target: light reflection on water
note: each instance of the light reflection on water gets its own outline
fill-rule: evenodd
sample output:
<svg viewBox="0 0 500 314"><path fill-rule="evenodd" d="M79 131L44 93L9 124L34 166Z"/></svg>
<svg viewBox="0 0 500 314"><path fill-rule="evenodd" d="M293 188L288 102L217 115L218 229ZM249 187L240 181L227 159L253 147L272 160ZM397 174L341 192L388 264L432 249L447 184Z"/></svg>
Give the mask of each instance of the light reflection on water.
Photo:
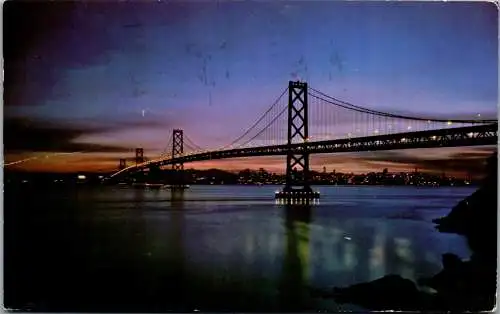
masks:
<svg viewBox="0 0 500 314"><path fill-rule="evenodd" d="M309 219L287 217L287 205L270 205L261 194L252 201L248 202L244 193L239 197L226 199L225 204L215 201L184 201L184 223L190 225L187 229L192 231L183 234L184 246L189 257L185 262L192 268L202 267L206 273L216 274L227 272L235 280L242 282L251 277L265 279L275 290L286 289L294 298L307 299L303 290L308 286L320 287L343 286L376 279L388 274L397 274L415 281L421 276L431 275L441 269L440 256L447 250L467 257L468 251L462 238L441 234L435 231L430 221L420 220L390 219L388 213L407 210L410 202L400 202L401 206L394 208L384 208L377 214L376 210L387 203L380 194L365 208L353 210L352 216L336 203L352 197L351 195L336 195L335 200L327 199L311 207ZM425 208L425 202L420 202L424 216L434 209L432 196L428 200L429 208ZM446 213L452 205L436 211L437 216ZM366 193L358 203L366 204ZM219 195L211 195L211 200L218 200ZM451 197L447 204L454 204L456 200ZM283 288L282 281L291 282ZM439 196L439 189L431 192ZM463 191L463 196L467 195L469 191ZM406 190L407 195L415 192ZM334 215L337 209L340 215ZM282 273L281 279L277 274Z"/></svg>
<svg viewBox="0 0 500 314"><path fill-rule="evenodd" d="M81 191L78 197L79 216L91 231L97 226L113 224L113 232L104 232L98 235L99 241L92 242L92 247L82 246L79 254L90 255L86 250L97 252L88 263L100 264L110 256L109 250L113 250L121 259L134 261L134 272L144 279L144 290L155 290L175 288L175 302L187 303L187 309L216 310L244 311L249 310L317 310L325 305L307 295L307 287L324 288L334 286L344 286L376 279L388 274L397 274L414 281L420 277L434 274L441 268L440 255L449 251L465 258L469 253L464 240L458 236L442 234L435 231L431 219L446 214L455 203L471 193L471 189L445 189L325 187L320 187L322 198L320 203L310 206L276 204L273 198L276 187L205 187L195 186L183 193L126 189L110 189ZM411 212L414 219L400 219L398 214ZM337 304L330 305L330 310L338 310Z"/></svg>

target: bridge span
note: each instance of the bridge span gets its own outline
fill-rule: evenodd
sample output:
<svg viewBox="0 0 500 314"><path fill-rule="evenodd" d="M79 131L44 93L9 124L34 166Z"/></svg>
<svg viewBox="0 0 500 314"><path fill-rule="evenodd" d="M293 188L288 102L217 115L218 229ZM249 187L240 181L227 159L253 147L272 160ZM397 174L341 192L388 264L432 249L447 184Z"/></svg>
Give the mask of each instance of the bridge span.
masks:
<svg viewBox="0 0 500 314"><path fill-rule="evenodd" d="M286 155L290 147L294 151L308 150L309 154L373 151L404 149L449 147L495 145L498 137L498 124L489 124L485 125L448 129L403 133L346 139L340 139L306 143L307 144L278 145L204 152L200 153L190 153L177 157L173 158L169 156L162 159L149 161L136 166L132 166L132 168L141 168L153 166L163 166L173 164L212 160L232 158L237 158L257 156L265 156Z"/></svg>
<svg viewBox="0 0 500 314"><path fill-rule="evenodd" d="M183 172L183 163L209 160L248 157L286 155L286 184L283 192L303 193L314 195L309 183L309 155L314 154L424 148L494 145L498 144L498 119L480 119L480 113L473 119L464 120L406 116L369 109L336 99L312 88L308 89L308 83L290 81L288 87L271 106L251 127L229 144L217 149L204 149L188 138L181 129L173 130L171 154L164 154L145 162L142 147L136 150L136 164L126 168L123 158L120 162L120 170L109 176L112 178L145 169L170 165L176 173ZM288 90L288 101L283 97Z"/></svg>

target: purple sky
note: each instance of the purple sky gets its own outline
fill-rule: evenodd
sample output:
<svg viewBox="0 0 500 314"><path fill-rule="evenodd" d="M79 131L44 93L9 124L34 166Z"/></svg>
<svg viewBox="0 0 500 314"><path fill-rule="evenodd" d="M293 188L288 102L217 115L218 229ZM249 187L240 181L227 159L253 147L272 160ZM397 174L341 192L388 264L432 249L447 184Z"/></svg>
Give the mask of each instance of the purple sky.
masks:
<svg viewBox="0 0 500 314"><path fill-rule="evenodd" d="M498 26L496 6L490 3L398 2L341 2L325 1L303 2L182 2L164 1L145 3L76 3L66 2L33 4L5 3L5 91L6 157L12 160L21 153L33 152L86 150L89 146L96 151L121 152L139 146L144 147L147 155L155 155L163 150L173 128L181 128L201 147L214 147L230 142L266 110L291 80L301 79L329 95L373 109L430 116L473 116L478 113L497 115ZM22 130L26 136L23 144L15 143L20 133L12 130ZM44 139L29 134L50 134Z"/></svg>

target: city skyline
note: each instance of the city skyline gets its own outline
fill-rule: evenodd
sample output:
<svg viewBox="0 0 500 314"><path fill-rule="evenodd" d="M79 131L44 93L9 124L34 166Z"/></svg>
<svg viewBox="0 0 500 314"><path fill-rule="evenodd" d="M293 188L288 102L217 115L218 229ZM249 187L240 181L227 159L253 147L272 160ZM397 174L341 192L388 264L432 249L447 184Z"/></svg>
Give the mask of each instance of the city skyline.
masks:
<svg viewBox="0 0 500 314"><path fill-rule="evenodd" d="M490 3L302 2L258 3L183 3L177 2L104 4L63 2L58 3L22 4L7 2L5 6L5 163L39 157L10 167L35 171L58 171L109 170L118 168L118 158L132 158L135 147L144 147L146 156L153 158L163 151L173 128L181 128L196 142L208 148L228 143L265 110L290 80L305 80L326 93L372 109L444 117L475 117L478 112L497 117L497 22L496 7ZM470 160L485 159L493 151L493 147L459 148L311 156L312 169L336 168L340 171L364 172L381 168L462 171L476 171L479 163ZM241 160L195 163L192 168L257 169L263 165L284 172L284 157L260 157ZM31 18L20 20L20 14Z"/></svg>

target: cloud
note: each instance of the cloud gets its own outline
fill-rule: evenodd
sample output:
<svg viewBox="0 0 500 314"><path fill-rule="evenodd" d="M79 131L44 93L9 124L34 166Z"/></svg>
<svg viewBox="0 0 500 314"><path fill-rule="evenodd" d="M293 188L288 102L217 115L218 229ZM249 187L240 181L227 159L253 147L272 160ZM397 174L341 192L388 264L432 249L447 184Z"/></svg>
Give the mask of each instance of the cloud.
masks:
<svg viewBox="0 0 500 314"><path fill-rule="evenodd" d="M365 154L360 158L360 162L367 164L374 165L385 163L390 166L391 164L395 166L404 165L410 166L417 168L421 171L425 171L437 173L447 172L445 173L460 174L469 173L472 175L482 175L485 170L485 160L497 149L492 146L490 147L465 147L446 149L441 148L439 153L434 149L404 150L406 151L382 151L370 154Z"/></svg>
<svg viewBox="0 0 500 314"><path fill-rule="evenodd" d="M90 117L67 120L48 118L4 116L4 146L7 151L37 151L66 152L84 150L106 152L121 152L129 150L127 141L121 140L117 137L121 134L137 133L146 130L153 133L157 130L162 133L172 129L177 120L167 115L161 114L147 114L141 117L139 113L118 113L107 119L102 117ZM108 135L116 135L114 140L105 140Z"/></svg>
<svg viewBox="0 0 500 314"><path fill-rule="evenodd" d="M101 145L97 143L77 143L73 141L82 135L93 134L97 134L120 126L116 125L81 125L58 122L24 118L8 118L4 120L4 146L6 151L25 151L64 152L87 151L110 152L122 152L130 150L124 147L108 145Z"/></svg>
<svg viewBox="0 0 500 314"><path fill-rule="evenodd" d="M452 158L465 159L482 159L487 158L492 155L495 150L496 152L496 148L491 146L492 147L478 147L474 149L470 148L466 151L457 152L453 153Z"/></svg>

